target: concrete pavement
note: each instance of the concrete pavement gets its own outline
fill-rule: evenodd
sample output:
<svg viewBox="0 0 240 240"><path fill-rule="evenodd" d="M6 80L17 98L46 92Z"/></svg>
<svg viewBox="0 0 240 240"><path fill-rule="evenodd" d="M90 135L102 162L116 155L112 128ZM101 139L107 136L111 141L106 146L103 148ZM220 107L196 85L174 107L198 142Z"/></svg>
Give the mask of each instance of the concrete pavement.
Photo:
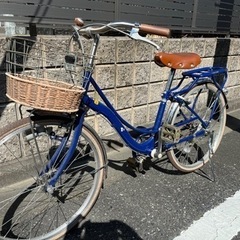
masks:
<svg viewBox="0 0 240 240"><path fill-rule="evenodd" d="M145 174L137 174L126 166L126 159L130 156L131 152L125 148L120 148L108 154L109 162L109 174L99 199L91 212L83 224L72 230L65 238L66 240L85 239L123 240L127 239L162 240L171 240L179 236L181 232L189 228L194 221L198 221L206 212L217 207L227 199L235 194L240 188L240 179L239 175L240 169L240 110L228 113L227 124L222 142L218 150L213 158L213 165L216 178L215 183L210 180L212 178L210 164L207 164L202 170L195 173L185 174L180 173L173 168L167 159L155 163L147 162L147 170ZM232 238L235 240L240 239L240 234ZM222 221L228 221L224 217ZM224 240L228 238L220 238ZM203 228L202 231L207 230Z"/></svg>

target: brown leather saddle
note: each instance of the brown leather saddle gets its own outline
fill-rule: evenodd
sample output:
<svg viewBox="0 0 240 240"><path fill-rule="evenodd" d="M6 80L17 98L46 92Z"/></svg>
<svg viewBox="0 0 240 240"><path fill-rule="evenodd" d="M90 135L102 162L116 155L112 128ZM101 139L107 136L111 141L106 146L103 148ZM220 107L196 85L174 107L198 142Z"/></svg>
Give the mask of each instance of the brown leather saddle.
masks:
<svg viewBox="0 0 240 240"><path fill-rule="evenodd" d="M154 60L156 64L162 67L165 66L174 69L189 69L193 68L197 66L201 63L201 59L199 55L195 53L173 53L157 52L155 55Z"/></svg>

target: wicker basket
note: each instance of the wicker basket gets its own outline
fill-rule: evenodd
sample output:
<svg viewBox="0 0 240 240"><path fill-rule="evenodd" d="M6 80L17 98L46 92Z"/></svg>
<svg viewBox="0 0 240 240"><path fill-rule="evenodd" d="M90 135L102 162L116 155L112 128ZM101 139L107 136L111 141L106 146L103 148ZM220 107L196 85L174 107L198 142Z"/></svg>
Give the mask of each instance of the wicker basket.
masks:
<svg viewBox="0 0 240 240"><path fill-rule="evenodd" d="M79 105L84 89L80 87L67 83L63 82L57 82L52 80L39 78L18 74L14 75L6 72L7 82L7 96L12 100L20 104L34 108L39 109L51 111L62 112L77 112Z"/></svg>

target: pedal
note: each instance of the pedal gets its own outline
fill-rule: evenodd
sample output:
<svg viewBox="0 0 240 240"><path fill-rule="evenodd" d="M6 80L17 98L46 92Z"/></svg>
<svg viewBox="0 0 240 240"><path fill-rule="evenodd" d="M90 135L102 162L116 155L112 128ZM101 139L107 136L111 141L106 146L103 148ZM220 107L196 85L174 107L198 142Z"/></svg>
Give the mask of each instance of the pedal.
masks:
<svg viewBox="0 0 240 240"><path fill-rule="evenodd" d="M136 170L137 162L135 158L131 157L130 156L127 160L127 162L128 166Z"/></svg>
<svg viewBox="0 0 240 240"><path fill-rule="evenodd" d="M161 139L166 142L171 143L177 143L179 140L181 135L181 131L180 128L174 126L169 124L163 124L161 132Z"/></svg>
<svg viewBox="0 0 240 240"><path fill-rule="evenodd" d="M138 172L142 173L146 173L145 172L143 168L143 164L144 160L142 157L140 160L138 156L137 159L133 157L131 157L127 159L128 166L130 167Z"/></svg>

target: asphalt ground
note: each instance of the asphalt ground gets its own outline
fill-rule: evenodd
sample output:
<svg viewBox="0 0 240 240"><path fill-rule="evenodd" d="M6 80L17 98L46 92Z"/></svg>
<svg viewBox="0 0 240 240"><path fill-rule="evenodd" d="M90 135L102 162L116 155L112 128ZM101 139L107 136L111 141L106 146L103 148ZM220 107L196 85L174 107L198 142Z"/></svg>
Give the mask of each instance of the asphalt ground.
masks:
<svg viewBox="0 0 240 240"><path fill-rule="evenodd" d="M202 217L204 213L216 207L240 189L240 110L234 112L228 113L227 120L227 124L223 138L219 148L212 159L212 165L209 163L200 170L189 174L184 174L175 170L165 157L162 161L153 163L149 161L145 163L145 174L137 173L127 166L126 159L131 156L131 151L124 147L113 150L108 154L109 164L108 178L97 202L92 210L83 223L73 229L65 236L65 240L89 239L94 240L131 240L135 239L152 240L172 240L191 225L195 221ZM235 240L240 239L240 225L239 227L239 234L231 239ZM213 177L212 168L215 176L215 181L213 181Z"/></svg>

